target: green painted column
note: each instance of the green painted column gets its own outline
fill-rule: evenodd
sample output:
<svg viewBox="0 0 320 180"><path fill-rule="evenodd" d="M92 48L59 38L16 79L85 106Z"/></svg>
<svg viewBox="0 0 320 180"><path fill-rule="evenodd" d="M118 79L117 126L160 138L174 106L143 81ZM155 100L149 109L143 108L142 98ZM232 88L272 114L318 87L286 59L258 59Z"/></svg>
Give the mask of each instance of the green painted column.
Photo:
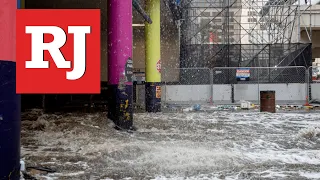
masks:
<svg viewBox="0 0 320 180"><path fill-rule="evenodd" d="M161 0L146 0L146 12L152 20L152 24L145 23L145 44L146 48L145 55L146 59L145 63L146 71L146 112L161 112L161 85L160 87L161 79L161 70L160 37L160 5Z"/></svg>

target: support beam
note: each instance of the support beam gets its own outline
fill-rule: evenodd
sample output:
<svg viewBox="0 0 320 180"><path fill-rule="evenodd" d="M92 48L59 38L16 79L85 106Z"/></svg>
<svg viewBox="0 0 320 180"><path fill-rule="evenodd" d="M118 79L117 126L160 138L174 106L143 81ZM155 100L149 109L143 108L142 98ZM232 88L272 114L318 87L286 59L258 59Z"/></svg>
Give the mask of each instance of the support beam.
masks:
<svg viewBox="0 0 320 180"><path fill-rule="evenodd" d="M133 128L133 118L132 95L133 91L132 78L132 71L133 67L132 58L132 0L108 0L108 70L109 93L110 97L109 102L108 118L112 120L119 129L124 129L129 130Z"/></svg>
<svg viewBox="0 0 320 180"><path fill-rule="evenodd" d="M145 28L145 42L146 50L145 54L146 60L146 66L145 64L146 70L146 112L161 112L161 85L160 87L161 80L161 68L160 45L160 4L161 0L146 0L146 11L149 15L153 22L150 24L146 23Z"/></svg>
<svg viewBox="0 0 320 180"><path fill-rule="evenodd" d="M14 0L0 0L0 64L0 179L20 180L20 128L21 124L20 119L20 96L16 94L16 71L15 32L16 12L17 6L21 4Z"/></svg>

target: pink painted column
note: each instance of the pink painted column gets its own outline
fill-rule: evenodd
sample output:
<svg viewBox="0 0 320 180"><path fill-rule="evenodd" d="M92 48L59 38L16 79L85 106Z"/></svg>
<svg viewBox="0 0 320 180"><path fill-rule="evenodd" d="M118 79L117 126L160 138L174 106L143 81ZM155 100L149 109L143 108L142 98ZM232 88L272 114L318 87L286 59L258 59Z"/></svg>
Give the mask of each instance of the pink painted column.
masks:
<svg viewBox="0 0 320 180"><path fill-rule="evenodd" d="M133 68L132 57L132 0L108 0L108 78L110 94L109 105L108 118L114 121L117 127L121 129L132 129L133 124L132 99L132 94L133 90L132 81Z"/></svg>

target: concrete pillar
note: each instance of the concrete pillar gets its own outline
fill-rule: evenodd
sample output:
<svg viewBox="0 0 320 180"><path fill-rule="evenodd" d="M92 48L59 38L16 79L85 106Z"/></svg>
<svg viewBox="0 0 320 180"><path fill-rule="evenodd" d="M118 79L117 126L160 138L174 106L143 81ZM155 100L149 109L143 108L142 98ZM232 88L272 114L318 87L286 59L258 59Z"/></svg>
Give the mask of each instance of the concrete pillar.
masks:
<svg viewBox="0 0 320 180"><path fill-rule="evenodd" d="M132 56L132 0L108 0L108 70L109 93L110 97L109 102L108 118L114 121L117 127L121 129L132 129L133 125L133 116L132 95L133 91L132 78L133 69Z"/></svg>
<svg viewBox="0 0 320 180"><path fill-rule="evenodd" d="M0 0L0 64L0 138L0 179L5 179L16 180L20 179L20 128L21 124L20 119L20 96L16 94L16 68L15 35L15 29L17 1L13 0ZM19 1L18 5L20 5Z"/></svg>
<svg viewBox="0 0 320 180"><path fill-rule="evenodd" d="M161 79L161 71L160 73L161 68L160 45L160 4L161 0L146 0L146 11L149 15L152 20L152 24L145 23L145 39L146 53L145 51L146 59L146 66L145 64L146 70L146 112L161 112L161 85L160 87Z"/></svg>

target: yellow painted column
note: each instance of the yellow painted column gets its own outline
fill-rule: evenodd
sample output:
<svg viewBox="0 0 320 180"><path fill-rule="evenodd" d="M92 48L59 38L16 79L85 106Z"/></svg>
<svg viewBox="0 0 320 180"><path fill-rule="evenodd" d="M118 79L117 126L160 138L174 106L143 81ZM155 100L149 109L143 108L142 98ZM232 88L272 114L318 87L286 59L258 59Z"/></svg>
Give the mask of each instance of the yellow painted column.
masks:
<svg viewBox="0 0 320 180"><path fill-rule="evenodd" d="M25 0L21 0L20 10L21 9L25 9Z"/></svg>
<svg viewBox="0 0 320 180"><path fill-rule="evenodd" d="M152 20L152 24L145 23L145 48L146 46L145 52L146 82L146 112L161 112L161 85L160 87L161 79L161 65L160 42L160 8L161 0L146 0L146 12Z"/></svg>

